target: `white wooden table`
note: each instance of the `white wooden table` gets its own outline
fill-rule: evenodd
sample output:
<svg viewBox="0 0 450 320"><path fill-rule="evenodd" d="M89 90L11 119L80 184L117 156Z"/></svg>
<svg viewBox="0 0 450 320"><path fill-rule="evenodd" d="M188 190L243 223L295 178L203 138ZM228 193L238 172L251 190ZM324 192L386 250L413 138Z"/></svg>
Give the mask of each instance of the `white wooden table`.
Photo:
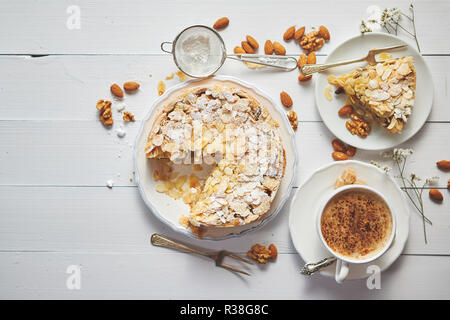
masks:
<svg viewBox="0 0 450 320"><path fill-rule="evenodd" d="M409 239L403 254L388 271L382 273L382 290L368 290L365 281L349 281L341 285L319 275L307 278L299 274L299 267L304 263L294 250L288 231L288 206L263 229L240 238L216 242L187 239L160 223L145 206L134 182L129 181L133 171L132 146L138 128L151 103L157 96L156 83L177 70L171 58L160 51L160 42L172 40L179 31L192 24L212 25L220 16L230 16L230 26L221 33L230 51L249 33L262 43L267 39L280 40L285 29L291 25L312 27L322 24L329 27L332 40L319 51L319 62L339 43L359 33L359 24L368 6L375 2L326 0L240 1L161 1L133 0L75 1L28 0L0 2L0 298L94 298L239 299L450 298L450 195L445 186L450 175L436 169L435 161L450 158L450 120L449 103L450 43L445 36L450 33L450 1L415 1L417 29L423 54L432 71L435 85L435 101L431 115L422 130L402 147L412 147L415 151L409 167L422 177L437 175L441 177L437 186L445 196L443 204L436 204L424 197L427 214L433 222L433 227L427 227L429 244L424 243L421 219L412 206ZM291 94L300 122L296 135L300 157L300 165L296 187L315 169L332 161L330 156L332 135L323 124L314 105L313 82L302 86L297 83L298 72L285 73L249 69L234 61L228 61L219 74L232 75L255 84L276 99L283 89ZM252 277L242 279L199 257L150 246L149 237L154 231L197 245L214 249L224 248L243 253L255 242L277 244L280 254L276 263L254 268ZM95 104L99 98L110 98L109 87L112 82L122 83L133 79L142 84L140 92L126 98L125 102L136 116L137 122L126 126L127 136L123 139L104 129L98 120ZM66 286L69 265L81 265L81 290L69 290ZM81 10L81 28L72 30L66 28L67 8L76 4ZM359 151L355 158L363 161L380 160L380 153ZM380 8L397 5L407 10L409 1L378 1ZM294 43L287 43L288 54L301 51ZM116 181L113 190L104 186L107 179ZM176 78L165 82L170 87L180 81Z"/></svg>

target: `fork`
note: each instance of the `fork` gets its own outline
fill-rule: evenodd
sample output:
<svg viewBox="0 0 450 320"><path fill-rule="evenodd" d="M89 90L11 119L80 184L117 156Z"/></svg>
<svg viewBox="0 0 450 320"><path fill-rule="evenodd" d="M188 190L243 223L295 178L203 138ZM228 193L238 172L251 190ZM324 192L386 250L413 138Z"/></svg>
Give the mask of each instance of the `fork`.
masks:
<svg viewBox="0 0 450 320"><path fill-rule="evenodd" d="M302 70L303 75L307 76L317 72L322 72L330 68L360 62L365 61L369 63L369 65L374 65L378 63L375 58L377 54L391 50L407 47L407 45L396 45L398 46L384 47L386 48L375 49L369 50L367 56L357 59L331 63L323 64L306 64L301 67L301 72Z"/></svg>
<svg viewBox="0 0 450 320"><path fill-rule="evenodd" d="M211 253L201 250L192 247L177 241L168 238L162 235L158 234L153 234L151 237L151 242L154 246L158 246L175 249L181 251L198 254L203 256L208 257L215 261L216 266L221 267L228 270L240 273L250 276L250 274L233 266L224 263L223 261L225 257L229 257L245 263L253 265L252 262L226 250L222 250L216 253Z"/></svg>

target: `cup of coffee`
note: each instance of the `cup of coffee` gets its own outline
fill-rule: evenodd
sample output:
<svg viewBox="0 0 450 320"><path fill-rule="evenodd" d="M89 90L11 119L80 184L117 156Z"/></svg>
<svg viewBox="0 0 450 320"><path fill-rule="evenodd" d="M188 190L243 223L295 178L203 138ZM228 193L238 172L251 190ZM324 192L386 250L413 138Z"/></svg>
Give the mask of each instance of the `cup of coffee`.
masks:
<svg viewBox="0 0 450 320"><path fill-rule="evenodd" d="M328 197L320 207L317 217L317 224L319 236L323 244L331 254L337 258L335 280L340 284L347 277L349 270L349 264L364 264L375 260L384 254L392 243L395 235L396 225L395 215L383 195L371 187L360 185L347 185L336 190Z"/></svg>

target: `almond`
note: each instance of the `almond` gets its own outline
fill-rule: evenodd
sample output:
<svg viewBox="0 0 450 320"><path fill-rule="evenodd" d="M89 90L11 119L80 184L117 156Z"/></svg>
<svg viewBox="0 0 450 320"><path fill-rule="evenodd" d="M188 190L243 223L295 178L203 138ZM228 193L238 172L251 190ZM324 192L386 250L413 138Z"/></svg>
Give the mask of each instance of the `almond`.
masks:
<svg viewBox="0 0 450 320"><path fill-rule="evenodd" d="M310 80L312 77L312 75L305 76L302 74L300 74L298 78L299 82L302 82Z"/></svg>
<svg viewBox="0 0 450 320"><path fill-rule="evenodd" d="M450 189L450 179L448 179L447 188L448 189Z"/></svg>
<svg viewBox="0 0 450 320"><path fill-rule="evenodd" d="M283 38L286 42L287 41L293 38L293 37L295 33L295 26L292 26L288 28L285 32L283 36Z"/></svg>
<svg viewBox="0 0 450 320"><path fill-rule="evenodd" d="M304 26L300 28L294 33L294 39L296 40L300 40L304 34L305 32L305 26Z"/></svg>
<svg viewBox="0 0 450 320"><path fill-rule="evenodd" d="M222 17L215 22L213 26L214 29L219 30L226 28L229 24L229 19L226 17Z"/></svg>
<svg viewBox="0 0 450 320"><path fill-rule="evenodd" d="M439 190L435 189L431 189L430 188L429 193L430 198L438 202L442 202L443 200L443 196L441 192Z"/></svg>
<svg viewBox="0 0 450 320"><path fill-rule="evenodd" d="M298 66L300 69L301 71L301 67L305 65L306 63L307 65L307 56L305 54L301 54L299 57L298 62Z"/></svg>
<svg viewBox="0 0 450 320"><path fill-rule="evenodd" d="M348 145L347 151L346 153L349 157L353 157L356 153L357 150L356 147L355 147Z"/></svg>
<svg viewBox="0 0 450 320"><path fill-rule="evenodd" d="M446 160L441 160L436 163L437 167L442 170L450 170L450 161Z"/></svg>
<svg viewBox="0 0 450 320"><path fill-rule="evenodd" d="M345 153L337 151L332 153L332 156L335 161L341 161L348 160L348 156Z"/></svg>
<svg viewBox="0 0 450 320"><path fill-rule="evenodd" d="M341 117L347 117L351 114L353 113L353 107L350 105L346 105L339 109L338 114Z"/></svg>
<svg viewBox="0 0 450 320"><path fill-rule="evenodd" d="M284 55L286 54L286 50L284 46L278 42L274 41L276 42L273 42L273 44L274 50L276 55Z"/></svg>
<svg viewBox="0 0 450 320"><path fill-rule="evenodd" d="M237 45L234 49L234 53L237 54L244 54L246 53L245 50L238 46Z"/></svg>
<svg viewBox="0 0 450 320"><path fill-rule="evenodd" d="M266 55L270 55L273 54L274 49L272 41L268 40L265 43L264 47L264 51Z"/></svg>
<svg viewBox="0 0 450 320"><path fill-rule="evenodd" d="M310 52L307 57L307 64L316 64L316 56L315 52Z"/></svg>
<svg viewBox="0 0 450 320"><path fill-rule="evenodd" d="M284 91L283 90L280 94L280 98L282 105L288 108L292 107L293 103L293 102L289 94Z"/></svg>
<svg viewBox="0 0 450 320"><path fill-rule="evenodd" d="M248 35L247 34L246 39L247 41L253 49L257 49L259 48L259 44L252 36Z"/></svg>
<svg viewBox="0 0 450 320"><path fill-rule="evenodd" d="M140 85L139 83L131 81L127 82L126 81L123 85L123 89L124 87L125 91L132 92L138 89L139 89Z"/></svg>
<svg viewBox="0 0 450 320"><path fill-rule="evenodd" d="M110 88L111 93L117 97L122 98L123 98L124 94L124 93L121 87L117 84L112 84Z"/></svg>
<svg viewBox="0 0 450 320"><path fill-rule="evenodd" d="M245 51L245 52L249 54L254 54L255 52L251 45L248 42L244 41L241 42L241 46Z"/></svg>
<svg viewBox="0 0 450 320"><path fill-rule="evenodd" d="M330 34L328 30L325 26L320 26L319 29L319 35L324 39L327 41L330 40Z"/></svg>
<svg viewBox="0 0 450 320"><path fill-rule="evenodd" d="M334 150L339 152L346 153L347 149L347 146L340 140L336 138L337 139L332 140L332 146Z"/></svg>

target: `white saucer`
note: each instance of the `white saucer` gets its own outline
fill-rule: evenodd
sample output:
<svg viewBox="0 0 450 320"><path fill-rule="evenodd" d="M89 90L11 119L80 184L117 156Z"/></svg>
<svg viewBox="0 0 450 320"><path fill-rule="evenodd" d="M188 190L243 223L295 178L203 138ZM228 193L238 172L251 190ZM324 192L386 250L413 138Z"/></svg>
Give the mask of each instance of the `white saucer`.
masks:
<svg viewBox="0 0 450 320"><path fill-rule="evenodd" d="M349 161L334 162L315 171L296 192L290 206L289 227L292 241L297 251L306 263L317 262L331 255L322 244L317 231L316 222L316 215L322 201L334 191L334 182L341 174L344 169L351 168L356 171L357 177L384 195L397 218L397 225L395 238L391 246L384 255L374 261L367 264L351 264L348 279L360 279L368 277L367 269L368 265L377 265L381 271L385 270L401 255L409 234L409 208L402 190L398 186L393 179L375 166L358 161L348 160ZM335 263L321 270L322 275L334 277L335 271Z"/></svg>
<svg viewBox="0 0 450 320"><path fill-rule="evenodd" d="M368 65L364 63L357 63L330 69L317 75L315 91L315 99L319 113L325 124L332 133L341 140L360 149L369 150L380 150L392 148L406 141L416 134L427 120L432 107L434 92L433 82L431 73L423 58L413 45L409 44L397 37L383 33L368 33L347 40L336 48L328 56L325 63L341 61L365 56L370 49L379 48L402 44L408 44L407 48L396 50L388 52L394 57L413 56L417 75L416 79L415 106L401 134L392 134L385 129L374 123L370 134L364 139L350 133L345 126L346 119L338 116L337 112L345 103L347 96L343 93L339 95L334 94L335 86L329 84L327 79L330 74L339 75L350 72L356 68ZM332 101L327 100L324 94L324 89L329 86L332 88Z"/></svg>
<svg viewBox="0 0 450 320"><path fill-rule="evenodd" d="M201 239L212 240L219 240L239 236L258 229L277 215L290 195L295 178L297 162L297 152L294 134L283 109L265 93L250 84L231 76L215 76L207 79L187 81L173 87L168 90L152 104L148 114L143 121L135 143L134 157L136 182L142 197L146 205L159 220L176 231L194 238L198 237L178 221L182 215L188 215L190 209L181 199L176 200L165 194L157 192L155 188L158 183L153 180L153 162L147 159L144 151L147 141L148 134L156 117L160 114L160 110L174 97L178 95L183 91L195 87L215 85L226 85L235 87L246 91L260 102L279 123L279 131L285 150L286 161L285 174L269 211L259 220L242 226L222 228L207 227L203 232Z"/></svg>

